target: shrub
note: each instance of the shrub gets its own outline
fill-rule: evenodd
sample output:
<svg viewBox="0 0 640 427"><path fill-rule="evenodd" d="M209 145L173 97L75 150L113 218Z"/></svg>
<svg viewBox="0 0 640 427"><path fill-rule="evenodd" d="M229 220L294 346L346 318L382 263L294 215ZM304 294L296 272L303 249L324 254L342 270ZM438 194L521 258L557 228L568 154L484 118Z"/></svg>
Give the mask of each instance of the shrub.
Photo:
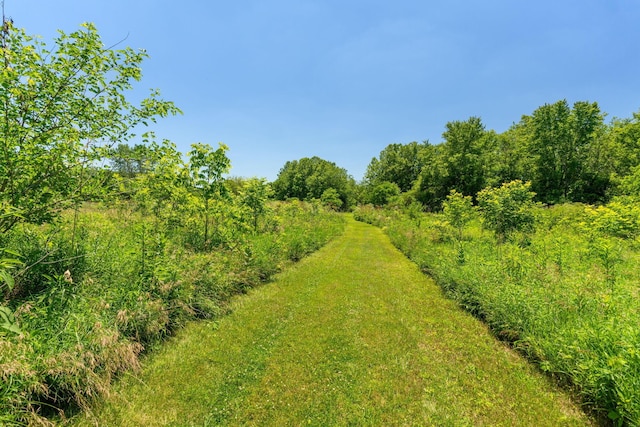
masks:
<svg viewBox="0 0 640 427"><path fill-rule="evenodd" d="M457 236L458 240L462 240L463 229L468 222L473 218L473 208L471 196L464 196L455 190L452 190L443 203L443 209L444 217L451 227L457 230Z"/></svg>
<svg viewBox="0 0 640 427"><path fill-rule="evenodd" d="M510 235L516 231L532 231L534 223L534 217L532 208L536 205L533 202L534 193L530 191L531 183L524 183L521 181L517 180L504 184L498 188L488 188L481 191L477 194L478 204L478 208L480 212L484 227L494 232L497 240L502 243Z"/></svg>

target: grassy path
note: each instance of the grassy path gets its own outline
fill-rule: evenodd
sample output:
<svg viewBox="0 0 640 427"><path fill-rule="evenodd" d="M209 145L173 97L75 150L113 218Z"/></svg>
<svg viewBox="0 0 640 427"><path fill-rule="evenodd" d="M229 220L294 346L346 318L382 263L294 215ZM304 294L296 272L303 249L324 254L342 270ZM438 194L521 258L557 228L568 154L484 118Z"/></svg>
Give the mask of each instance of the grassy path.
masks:
<svg viewBox="0 0 640 427"><path fill-rule="evenodd" d="M588 421L566 398L516 355L494 340L485 327L442 296L439 288L392 246L380 229L350 220L345 235L277 277L275 281L233 301L231 314L215 322L193 323L148 361L140 378L125 378L117 394L92 414L98 419L80 418L78 424L138 426L168 425L173 426L242 425L389 426L393 425L446 426L482 425L529 426L587 425Z"/></svg>

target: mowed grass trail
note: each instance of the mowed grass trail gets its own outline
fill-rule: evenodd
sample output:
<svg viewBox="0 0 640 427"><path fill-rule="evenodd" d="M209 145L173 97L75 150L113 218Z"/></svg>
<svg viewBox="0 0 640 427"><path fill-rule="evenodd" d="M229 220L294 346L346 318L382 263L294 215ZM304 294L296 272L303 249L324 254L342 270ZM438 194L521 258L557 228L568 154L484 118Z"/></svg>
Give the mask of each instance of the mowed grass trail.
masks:
<svg viewBox="0 0 640 427"><path fill-rule="evenodd" d="M137 426L212 426L216 425L327 426L479 426L483 425L530 426L589 425L589 421L572 402L518 356L493 338L485 326L443 297L439 288L391 245L379 229L350 220L344 235L277 277L274 281L232 301L232 313L216 322L193 323L149 359L139 378L124 378L116 395L89 414L74 420L80 425Z"/></svg>

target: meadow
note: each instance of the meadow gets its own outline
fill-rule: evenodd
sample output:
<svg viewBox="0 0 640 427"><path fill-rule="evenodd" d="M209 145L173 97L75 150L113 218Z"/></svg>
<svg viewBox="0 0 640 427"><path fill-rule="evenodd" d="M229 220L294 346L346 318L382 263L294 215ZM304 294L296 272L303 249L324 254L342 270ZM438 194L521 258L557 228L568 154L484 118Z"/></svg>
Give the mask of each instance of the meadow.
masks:
<svg viewBox="0 0 640 427"><path fill-rule="evenodd" d="M640 321L638 286L640 282L640 242L638 238L638 209L632 204L613 202L606 206L594 207L578 204L530 208L535 225L527 231L514 232L504 240L489 231L476 212L471 212L467 221L456 224L445 213L423 214L397 208L379 209L367 206L356 209L355 218L381 227L396 246L430 276L461 306L487 323L496 337L509 343L526 355L541 369L579 396L584 406L616 425L639 425L640 420L640 332L637 327Z"/></svg>

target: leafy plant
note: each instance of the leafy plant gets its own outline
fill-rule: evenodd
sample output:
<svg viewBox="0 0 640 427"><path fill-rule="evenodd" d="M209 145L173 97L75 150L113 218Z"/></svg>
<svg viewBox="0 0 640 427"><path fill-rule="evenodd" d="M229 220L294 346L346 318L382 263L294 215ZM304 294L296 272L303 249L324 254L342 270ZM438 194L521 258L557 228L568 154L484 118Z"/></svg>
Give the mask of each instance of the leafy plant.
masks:
<svg viewBox="0 0 640 427"><path fill-rule="evenodd" d="M452 190L443 203L443 212L446 220L457 232L457 239L461 242L463 235L463 229L472 218L474 213L471 196L465 196L455 190Z"/></svg>
<svg viewBox="0 0 640 427"><path fill-rule="evenodd" d="M535 205L533 201L534 193L530 191L531 183L524 183L521 181L517 180L508 183L504 183L501 187L495 188L487 188L477 193L478 207L483 223L484 227L494 232L498 242L503 243L507 237L516 231L532 231L535 218L532 209Z"/></svg>
<svg viewBox="0 0 640 427"><path fill-rule="evenodd" d="M254 233L258 232L258 226L260 218L266 214L268 209L267 204L268 199L273 195L273 191L268 183L263 179L254 178L247 181L242 188L240 200L241 205L247 208Z"/></svg>
<svg viewBox="0 0 640 427"><path fill-rule="evenodd" d="M400 189L396 183L386 181L376 185L371 189L369 197L370 202L376 206L382 206L386 205L394 198L400 196Z"/></svg>
<svg viewBox="0 0 640 427"><path fill-rule="evenodd" d="M204 224L203 229L203 248L209 244L209 232L211 208L216 205L212 203L213 199L227 197L228 193L224 184L223 175L230 170L230 162L225 153L229 148L222 143L217 150L213 150L209 145L198 143L192 145L192 150L188 153L189 159L189 170L194 188L196 193L200 198L202 215Z"/></svg>
<svg viewBox="0 0 640 427"><path fill-rule="evenodd" d="M0 295L5 292L13 290L14 285L14 279L10 272L10 270L23 263L18 259L19 255L17 253L4 249L0 249L0 254L3 252L16 258L0 258ZM19 334L21 331L17 324L13 311L8 307L0 305L0 337L3 333L10 332Z"/></svg>
<svg viewBox="0 0 640 427"><path fill-rule="evenodd" d="M327 188L322 194L320 199L323 204L328 207L332 209L337 211L343 206L343 202L337 190L333 188Z"/></svg>
<svg viewBox="0 0 640 427"><path fill-rule="evenodd" d="M99 180L90 180L89 176L95 162L103 156L102 140L109 144L132 138L134 127L180 111L171 103L161 100L156 90L137 107L126 101L124 93L133 88L133 82L141 79L140 63L148 56L144 51L105 49L96 29L92 24L83 24L80 30L67 34L60 31L51 48L40 39L27 35L24 30L15 28L10 21L5 21L0 36L1 56L4 66L0 78L0 114L3 123L0 132L0 204L3 212L12 211L20 215L0 215L0 232L6 232L22 221L40 224L52 220L63 210L83 200L88 184L100 186Z"/></svg>

